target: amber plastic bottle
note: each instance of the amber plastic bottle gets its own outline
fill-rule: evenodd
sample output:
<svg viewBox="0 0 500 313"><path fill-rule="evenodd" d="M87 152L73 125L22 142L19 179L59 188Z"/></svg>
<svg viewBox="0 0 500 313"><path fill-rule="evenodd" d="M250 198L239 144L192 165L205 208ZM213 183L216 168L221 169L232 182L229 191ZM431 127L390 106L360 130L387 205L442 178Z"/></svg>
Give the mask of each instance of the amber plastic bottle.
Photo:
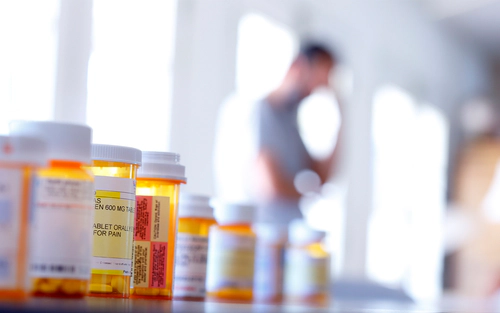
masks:
<svg viewBox="0 0 500 313"><path fill-rule="evenodd" d="M38 167L46 165L46 152L45 143L39 139L28 137L14 137L0 136L0 237L5 239L0 241L0 272L0 300L16 300L25 298L27 294L26 286L28 253L29 219L31 184L34 172Z"/></svg>
<svg viewBox="0 0 500 313"><path fill-rule="evenodd" d="M186 182L184 166L180 165L180 156L176 153L143 151L142 156L143 165L138 171L137 186L137 202L134 233L134 260L133 287L131 291L131 297L136 298L159 299L172 300L175 257L175 246L177 230L177 215L180 185Z"/></svg>
<svg viewBox="0 0 500 313"><path fill-rule="evenodd" d="M285 280L284 291L287 302L320 305L327 305L330 299L330 255L323 246L322 242L325 236L325 232L315 230L310 227L302 220L295 220L290 224L289 231L289 245L286 252L285 259Z"/></svg>
<svg viewBox="0 0 500 313"><path fill-rule="evenodd" d="M133 148L109 145L92 144L92 164L91 169L95 176L95 193L94 220L92 229L93 239L92 274L89 289L89 296L124 298L129 298L132 271L133 251L133 234L135 208L136 180L137 170L141 163L141 151Z"/></svg>
<svg viewBox="0 0 500 313"><path fill-rule="evenodd" d="M87 126L72 124L52 122L41 122L17 121L10 124L11 134L15 135L36 136L46 141L49 166L38 170L33 189L33 209L30 257L31 293L36 296L61 297L83 297L86 293L90 276L90 261L92 242L91 234L89 228L92 222L93 210L93 175L83 168L90 164L92 130Z"/></svg>
<svg viewBox="0 0 500 313"><path fill-rule="evenodd" d="M253 287L255 254L256 236L252 229L251 224L253 222L255 208L252 206L237 204L224 204L216 206L216 218L219 224L210 228L206 287L208 299L235 302L251 302L253 299Z"/></svg>
<svg viewBox="0 0 500 313"><path fill-rule="evenodd" d="M214 217L213 210L209 203L210 199L207 197L189 194L181 194L179 204L179 215L176 254L176 263L174 277L174 299L200 301L205 298L205 292L208 245L209 228L213 225L217 224Z"/></svg>

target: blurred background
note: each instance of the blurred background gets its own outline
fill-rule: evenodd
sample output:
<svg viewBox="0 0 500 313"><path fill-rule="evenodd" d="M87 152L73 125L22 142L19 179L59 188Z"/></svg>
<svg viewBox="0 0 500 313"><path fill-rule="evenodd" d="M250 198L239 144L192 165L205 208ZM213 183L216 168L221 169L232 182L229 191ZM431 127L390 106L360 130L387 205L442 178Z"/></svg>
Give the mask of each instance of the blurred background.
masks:
<svg viewBox="0 0 500 313"><path fill-rule="evenodd" d="M340 123L345 127L340 172L318 191L306 194L301 201L301 209L313 227L328 231L328 245L334 255L334 278L367 281L402 290L417 301L431 301L451 293L475 298L494 296L500 287L500 169L497 165L500 155L500 35L500 0L384 0L380 1L324 0L162 0L129 1L125 0L0 0L0 133L7 133L9 121L15 119L53 120L86 123L94 128L94 142L132 146L140 149L179 152L189 179L185 191L214 195L214 144L219 108L229 98L255 99L264 96L280 82L298 50L302 38L315 38L333 47L341 60L332 77L337 97L319 92L311 95L300 108L298 119L301 135L311 155L321 158L333 149ZM338 105L340 101L344 112L341 122Z"/></svg>

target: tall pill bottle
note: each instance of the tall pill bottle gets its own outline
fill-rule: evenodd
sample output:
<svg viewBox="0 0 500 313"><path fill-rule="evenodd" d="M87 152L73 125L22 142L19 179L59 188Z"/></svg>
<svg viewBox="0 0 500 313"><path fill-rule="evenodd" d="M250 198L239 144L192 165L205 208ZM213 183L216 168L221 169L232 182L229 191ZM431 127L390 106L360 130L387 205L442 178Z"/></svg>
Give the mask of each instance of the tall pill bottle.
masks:
<svg viewBox="0 0 500 313"><path fill-rule="evenodd" d="M251 226L254 219L255 208L253 206L238 204L222 204L216 206L215 216L219 225L211 226L209 234L209 240L206 291L209 299L239 302L251 302L253 299L253 287L255 254L256 236Z"/></svg>
<svg viewBox="0 0 500 313"><path fill-rule="evenodd" d="M137 188L137 203L134 234L134 273L132 297L141 298L172 299L175 257L175 247L177 228L177 215L180 185L186 182L185 169L180 163L180 154L165 152L158 152L142 151L143 165L138 171Z"/></svg>
<svg viewBox="0 0 500 313"><path fill-rule="evenodd" d="M24 299L27 294L26 285L28 265L29 220L31 185L34 172L39 167L46 165L46 150L44 142L36 138L26 137L0 136L0 238L4 238L0 242L0 299Z"/></svg>
<svg viewBox="0 0 500 313"><path fill-rule="evenodd" d="M268 303L280 303L283 299L283 286L284 264L284 253L287 242L288 232L286 225L269 223L258 223L253 226L254 231L257 236L255 263L254 286L254 301Z"/></svg>
<svg viewBox="0 0 500 313"><path fill-rule="evenodd" d="M201 301L205 298L205 290L207 265L208 240L209 228L213 225L217 224L214 217L213 210L209 202L211 198L198 195L186 194L181 194L179 202L178 223L178 229L176 249L176 263L174 277L174 299Z"/></svg>
<svg viewBox="0 0 500 313"><path fill-rule="evenodd" d="M323 246L322 242L325 236L325 232L312 229L304 220L293 220L289 227L289 245L286 251L285 260L285 280L284 291L287 302L322 305L328 303L329 299L330 279L330 255Z"/></svg>
<svg viewBox="0 0 500 313"><path fill-rule="evenodd" d="M93 239L92 268L91 282L89 288L89 295L94 296L123 298L128 298L129 294L132 274L134 224L137 171L141 163L142 156L140 150L133 148L112 145L92 144L92 164L90 168L95 176L95 192L94 219L92 231Z"/></svg>
<svg viewBox="0 0 500 313"><path fill-rule="evenodd" d="M36 296L63 297L83 297L86 293L90 276L92 239L91 230L93 218L93 196L94 190L93 175L83 167L90 165L92 131L90 127L81 125L55 122L21 121L15 121L10 124L10 131L12 135L18 135L39 137L46 142L49 166L38 170L33 184L33 214L31 238L30 261L31 293Z"/></svg>

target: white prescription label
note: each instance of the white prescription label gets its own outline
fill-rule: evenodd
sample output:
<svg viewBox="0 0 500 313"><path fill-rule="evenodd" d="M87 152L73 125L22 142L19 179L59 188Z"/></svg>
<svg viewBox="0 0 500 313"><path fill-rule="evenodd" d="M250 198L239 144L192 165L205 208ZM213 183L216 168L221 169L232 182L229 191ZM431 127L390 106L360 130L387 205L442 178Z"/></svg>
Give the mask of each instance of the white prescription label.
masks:
<svg viewBox="0 0 500 313"><path fill-rule="evenodd" d="M16 275L19 269L17 263L17 259L19 252L19 245L24 243L19 243L21 216L21 203L23 175L22 171L18 169L0 169L0 238L4 238L0 242L0 288L16 288L21 282L16 282Z"/></svg>
<svg viewBox="0 0 500 313"><path fill-rule="evenodd" d="M284 247L278 245L274 246L261 242L257 242L256 250L255 263L254 292L254 298L257 300L266 300L270 298L276 297L281 295L283 291L283 278L284 256Z"/></svg>
<svg viewBox="0 0 500 313"><path fill-rule="evenodd" d="M69 179L49 178L38 178L35 183L34 190L35 194L34 213L34 219L32 232L31 253L32 262L30 268L31 277L78 279L89 279L91 266L94 187L93 182Z"/></svg>
<svg viewBox="0 0 500 313"><path fill-rule="evenodd" d="M294 296L306 296L318 293L328 292L330 272L329 269L330 259L329 257L321 258L316 258L310 255L305 250L290 248L286 254L285 290L286 294Z"/></svg>
<svg viewBox="0 0 500 313"><path fill-rule="evenodd" d="M176 252L176 259L174 279L174 296L179 297L205 297L205 288L207 265L208 237L193 235L182 233L178 233L177 237Z"/></svg>
<svg viewBox="0 0 500 313"><path fill-rule="evenodd" d="M210 239L208 253L207 278L207 291L215 291L221 288L232 288L241 289L253 287L255 251L255 247L256 241L254 237L236 234L215 228L211 228L210 233Z"/></svg>

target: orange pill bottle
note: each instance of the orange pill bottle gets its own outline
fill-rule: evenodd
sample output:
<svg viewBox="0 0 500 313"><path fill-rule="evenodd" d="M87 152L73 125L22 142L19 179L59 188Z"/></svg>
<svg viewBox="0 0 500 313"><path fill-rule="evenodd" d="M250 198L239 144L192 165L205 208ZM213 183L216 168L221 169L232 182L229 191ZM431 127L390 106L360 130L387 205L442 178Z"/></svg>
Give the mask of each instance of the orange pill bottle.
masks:
<svg viewBox="0 0 500 313"><path fill-rule="evenodd" d="M251 206L239 204L221 204L216 206L215 214L219 225L211 226L209 234L209 240L206 289L207 293L207 297L211 300L219 300L235 302L251 302L253 299L253 289L254 271L256 236L252 229L251 225L254 219L255 208Z"/></svg>
<svg viewBox="0 0 500 313"><path fill-rule="evenodd" d="M86 293L90 276L90 261L92 244L91 229L93 217L93 175L83 168L90 164L92 130L88 126L54 122L15 121L10 124L10 132L14 135L34 136L42 139L47 145L48 167L38 170L33 184L33 210L31 239L30 260L31 293L36 296L59 297L83 297Z"/></svg>
<svg viewBox="0 0 500 313"><path fill-rule="evenodd" d="M142 155L140 150L133 148L119 146L99 144L92 144L92 164L90 168L95 176L95 193L94 216L92 231L93 238L92 271L89 292L89 296L123 298L128 298L131 285L133 250L134 223L136 199L136 179L137 171L141 163Z"/></svg>
<svg viewBox="0 0 500 313"><path fill-rule="evenodd" d="M27 274L30 200L31 186L34 171L41 166L45 166L46 156L45 143L39 139L27 137L0 136L0 237L4 239L0 241L0 300L13 300L25 298L27 294L26 285Z"/></svg>
<svg viewBox="0 0 500 313"><path fill-rule="evenodd" d="M143 151L142 156L143 165L138 171L137 186L137 201L134 234L134 257L133 288L131 292L133 298L141 298L172 299L175 257L175 246L177 230L177 215L180 185L186 182L184 166L180 165L180 156L176 153Z"/></svg>
<svg viewBox="0 0 500 313"><path fill-rule="evenodd" d="M176 251L176 262L174 278L174 299L200 301L205 298L205 291L207 264L208 242L209 228L213 225L217 224L214 217L213 210L209 203L210 198L202 196L189 194L181 194L179 204L179 215Z"/></svg>

